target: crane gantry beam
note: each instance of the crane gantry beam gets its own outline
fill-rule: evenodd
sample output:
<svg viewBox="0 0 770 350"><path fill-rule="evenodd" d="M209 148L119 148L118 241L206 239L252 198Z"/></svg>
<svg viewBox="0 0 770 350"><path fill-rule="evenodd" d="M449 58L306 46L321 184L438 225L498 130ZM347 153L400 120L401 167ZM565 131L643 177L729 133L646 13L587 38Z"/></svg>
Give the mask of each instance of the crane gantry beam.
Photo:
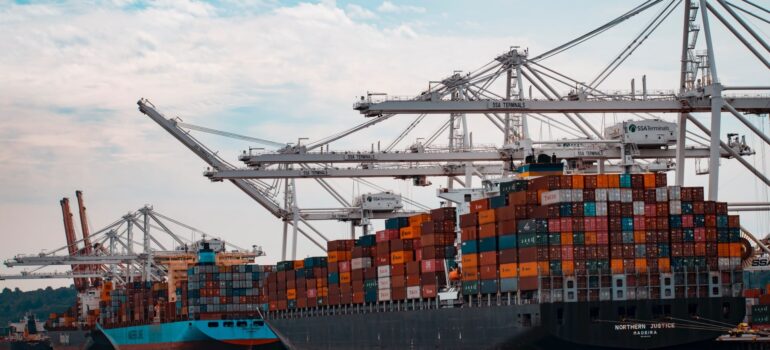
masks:
<svg viewBox="0 0 770 350"><path fill-rule="evenodd" d="M213 180L219 180L273 178L348 178L355 177L359 178L372 177L411 178L418 176L458 176L465 175L468 168L465 164L448 164L449 165L411 167L379 168L352 168L348 169L330 168L284 169L270 170L248 169L236 169L221 171L212 171L206 172L203 174ZM473 166L475 172L485 175L498 175L502 173L502 166L498 164L477 164Z"/></svg>
<svg viewBox="0 0 770 350"><path fill-rule="evenodd" d="M441 100L429 101L407 100L387 100L380 102L359 102L355 104L354 108L367 116L375 116L394 113L401 114L432 114L465 113L471 114L505 112L532 113L632 113L636 112L663 113L711 112L710 100L706 98L685 98L679 99L672 96L670 99L645 100L579 100L575 101L517 100L506 101L502 100L459 101ZM770 98L764 97L725 97L724 100L739 111L748 113L761 114L770 112Z"/></svg>

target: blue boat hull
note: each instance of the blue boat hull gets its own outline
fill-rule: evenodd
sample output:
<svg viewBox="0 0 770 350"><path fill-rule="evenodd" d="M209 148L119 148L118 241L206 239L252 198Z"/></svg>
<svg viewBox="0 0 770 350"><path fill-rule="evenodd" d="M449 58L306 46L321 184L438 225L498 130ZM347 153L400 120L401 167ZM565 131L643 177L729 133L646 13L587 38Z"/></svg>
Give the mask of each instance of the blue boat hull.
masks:
<svg viewBox="0 0 770 350"><path fill-rule="evenodd" d="M252 349L283 348L278 338L261 320L246 319L242 320L200 320L178 321L166 323L110 328L99 327L116 350L155 350L240 349Z"/></svg>

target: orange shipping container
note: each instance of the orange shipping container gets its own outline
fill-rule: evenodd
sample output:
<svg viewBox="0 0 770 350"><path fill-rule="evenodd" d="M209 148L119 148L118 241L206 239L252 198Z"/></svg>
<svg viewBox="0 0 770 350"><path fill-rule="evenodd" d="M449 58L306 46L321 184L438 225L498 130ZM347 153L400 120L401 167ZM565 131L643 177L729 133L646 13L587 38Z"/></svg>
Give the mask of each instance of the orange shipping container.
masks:
<svg viewBox="0 0 770 350"><path fill-rule="evenodd" d="M644 188L655 188L655 174L653 173L647 173L649 174L644 174Z"/></svg>
<svg viewBox="0 0 770 350"><path fill-rule="evenodd" d="M658 261L658 268L660 272L670 272L670 259L668 258L659 258Z"/></svg>
<svg viewBox="0 0 770 350"><path fill-rule="evenodd" d="M584 179L583 175L572 175L572 188L575 189L580 189L584 188Z"/></svg>
<svg viewBox="0 0 770 350"><path fill-rule="evenodd" d="M623 260L621 259L611 259L611 269L612 273L623 273L624 271L623 264Z"/></svg>
<svg viewBox="0 0 770 350"><path fill-rule="evenodd" d="M304 260L295 260L293 264L295 270L304 268Z"/></svg>
<svg viewBox="0 0 770 350"><path fill-rule="evenodd" d="M620 179L619 174L607 174L607 182L608 188L620 188Z"/></svg>
<svg viewBox="0 0 770 350"><path fill-rule="evenodd" d="M410 226L418 226L422 224L423 222L430 221L430 215L428 214L419 214L417 215L413 215L408 218Z"/></svg>
<svg viewBox="0 0 770 350"><path fill-rule="evenodd" d="M542 276L548 276L550 273L550 265L548 261L545 261L541 262L537 262L539 271L536 271Z"/></svg>
<svg viewBox="0 0 770 350"><path fill-rule="evenodd" d="M350 284L351 282L351 273L349 272L343 272L339 273L339 280L340 284Z"/></svg>
<svg viewBox="0 0 770 350"><path fill-rule="evenodd" d="M647 260L643 258L638 258L640 259L635 259L635 266L636 272L642 273L646 273L647 271Z"/></svg>
<svg viewBox="0 0 770 350"><path fill-rule="evenodd" d="M572 245L573 243L573 233L571 232L562 232L561 235L561 245Z"/></svg>
<svg viewBox="0 0 770 350"><path fill-rule="evenodd" d="M645 231L634 231L634 243L638 244L645 243L646 239L646 236Z"/></svg>
<svg viewBox="0 0 770 350"><path fill-rule="evenodd" d="M390 259L391 257L391 263L394 264L404 264L409 261L413 261L413 252L411 251L394 251L396 252L391 252Z"/></svg>
<svg viewBox="0 0 770 350"><path fill-rule="evenodd" d="M597 243L597 233L595 232L585 232L585 245L596 245Z"/></svg>
<svg viewBox="0 0 770 350"><path fill-rule="evenodd" d="M462 265L464 269L475 267L479 267L479 263L478 254L463 254L462 259Z"/></svg>
<svg viewBox="0 0 770 350"><path fill-rule="evenodd" d="M739 243L729 243L729 256L732 257L740 257L741 255L741 244Z"/></svg>
<svg viewBox="0 0 770 350"><path fill-rule="evenodd" d="M717 250L718 248L718 256L721 257L729 257L730 255L730 244L728 243L718 243Z"/></svg>
<svg viewBox="0 0 770 350"><path fill-rule="evenodd" d="M411 239L415 238L414 232L412 227L410 226L408 227L404 227L400 228L399 233L399 238L402 239Z"/></svg>
<svg viewBox="0 0 770 350"><path fill-rule="evenodd" d="M538 269L537 262L527 262L525 263L520 263L519 266L519 272L521 277L529 277L538 276Z"/></svg>
<svg viewBox="0 0 770 350"><path fill-rule="evenodd" d="M292 300L296 299L296 289L287 289L286 294L287 295L287 299Z"/></svg>
<svg viewBox="0 0 770 350"><path fill-rule="evenodd" d="M597 188L608 188L609 185L607 175L601 174L597 175L596 174L597 180Z"/></svg>
<svg viewBox="0 0 770 350"><path fill-rule="evenodd" d="M478 271L473 271L463 270L462 273L462 280L465 281L474 281L478 280Z"/></svg>
<svg viewBox="0 0 770 350"><path fill-rule="evenodd" d="M570 261L564 260L562 260L562 273L565 275L570 275L574 273L574 261L568 260Z"/></svg>
<svg viewBox="0 0 770 350"><path fill-rule="evenodd" d="M495 210L493 209L489 209L487 210L483 210L478 212L478 220L481 225L495 222Z"/></svg>
<svg viewBox="0 0 770 350"><path fill-rule="evenodd" d="M479 229L479 237L482 238L494 237L497 233L497 228L495 223L489 223L487 224L481 225Z"/></svg>
<svg viewBox="0 0 770 350"><path fill-rule="evenodd" d="M499 274L500 272L500 278L513 278L518 276L517 267L518 269L517 263L509 263L505 264L501 264Z"/></svg>

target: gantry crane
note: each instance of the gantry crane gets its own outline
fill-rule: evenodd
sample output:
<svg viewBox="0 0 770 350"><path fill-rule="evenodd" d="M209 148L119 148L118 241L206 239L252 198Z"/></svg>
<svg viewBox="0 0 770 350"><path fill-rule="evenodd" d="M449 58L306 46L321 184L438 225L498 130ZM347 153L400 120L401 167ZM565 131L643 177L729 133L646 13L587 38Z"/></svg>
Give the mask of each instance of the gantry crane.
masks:
<svg viewBox="0 0 770 350"><path fill-rule="evenodd" d="M32 270L25 270L15 275L0 275L0 280L21 279L49 279L53 278L74 279L76 289L81 292L98 285L99 281L108 279L118 284L136 281L162 280L166 278L170 264L175 261L195 261L197 242L175 233L171 227L195 233L207 241L216 240L222 247L222 257L233 263L251 263L256 258L265 255L261 248L255 245L248 249L239 247L158 212L150 206L145 206L127 214L103 228L92 233L87 229L83 239L78 240L75 234L72 216L69 210L69 200L65 197L61 202L65 230L66 242L65 246L37 254L17 255L3 263L8 267L37 267ZM61 265L70 266L71 271L49 271L44 268ZM81 204L80 211L85 214L82 196L82 192L78 191L77 195ZM134 234L137 229L142 233L141 243L137 242ZM174 247L169 248L163 243L163 239L170 239ZM77 248L87 240L91 249ZM96 283L89 285L89 278ZM87 220L85 215L81 215L82 220ZM137 244L141 244L141 250L137 249Z"/></svg>
<svg viewBox="0 0 770 350"><path fill-rule="evenodd" d="M416 186L429 184L428 177L447 177L446 188L439 189L438 195L460 205L481 192L473 187L473 179L489 180L510 175L518 167L540 157L564 160L569 171L583 172L676 171L676 185L683 185L685 158L708 159L709 199L718 198L719 159L735 159L770 187L770 180L743 157L755 153L738 135L732 133L726 142L719 137L722 111L733 115L769 145L770 138L755 127L743 114L767 114L770 110L770 99L757 93L770 90L766 85L725 86L718 78L709 18L717 18L766 68L770 66L763 50L770 52L770 47L735 10L746 11L724 0L647 0L619 16L576 38L535 56L515 45L471 73L454 72L445 78L430 82L427 90L406 98L369 92L352 106L368 119L364 123L314 142L281 147L274 152L245 152L238 157L247 167L237 168L212 158L213 154L200 144L187 139L189 135L172 120L164 118L145 100L139 101L140 109L212 166L203 175L215 181L229 180L241 188L251 181L258 184L267 179L286 179L284 206L264 205L264 193L244 190L285 223L296 219L294 179L361 178L376 177L412 180ZM600 87L677 9L683 10L680 88L666 91L648 89L646 76L642 77L640 91L632 79L629 92L611 92ZM635 38L592 78L572 77L549 66L545 60L591 40L633 18L656 11ZM661 119L667 114L676 114L672 141L649 146L623 137L608 136L606 130L599 130L588 118L599 113L622 113L642 121ZM355 152L329 151L329 144L402 114L415 115L414 119L387 147ZM502 133L502 144L497 146L474 146L467 120L469 116L486 120ZM449 117L423 140L400 150L396 147L425 120L437 116ZM546 124L574 137L569 139L535 140L529 131L531 121ZM692 115L699 112L711 113L710 129ZM699 51L698 38L702 27L706 51ZM436 145L436 141L446 133L447 146ZM748 33L758 46L751 43L738 29ZM726 20L728 16L737 21L740 27L733 26ZM742 95L726 95L726 91L741 91ZM770 208L770 203L758 203L762 210ZM312 213L301 213L300 217L308 219ZM284 257L286 253L286 237L284 233ZM465 188L455 190L454 183ZM731 208L742 207L740 202Z"/></svg>

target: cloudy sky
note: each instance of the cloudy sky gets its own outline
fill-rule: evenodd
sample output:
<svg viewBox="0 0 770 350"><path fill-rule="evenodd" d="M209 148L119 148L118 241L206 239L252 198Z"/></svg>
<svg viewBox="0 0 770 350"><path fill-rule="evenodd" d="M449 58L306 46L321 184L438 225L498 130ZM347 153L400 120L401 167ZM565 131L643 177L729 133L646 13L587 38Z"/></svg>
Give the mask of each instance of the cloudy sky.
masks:
<svg viewBox="0 0 770 350"><path fill-rule="evenodd" d="M59 199L84 189L93 229L101 228L127 212L151 203L157 211L243 246L262 245L269 255L260 262L270 263L280 259L280 223L229 183L211 183L201 176L205 164L135 108L138 98L148 98L169 117L178 116L191 123L281 142L295 142L300 137L316 140L366 120L350 108L355 98L371 90L398 95L412 95L456 70L472 71L514 45L528 48L535 55L588 31L630 9L634 2L582 1L491 1L478 5L465 2L427 1L329 1L323 2L226 0L207 2L173 0L150 2L141 1L37 2L0 0L0 165L0 231L5 244L0 244L0 257L6 259L18 253L32 254L64 245ZM651 90L673 90L678 82L681 11L676 11L602 87L609 89L628 89L630 79L646 75ZM658 6L594 40L546 61L548 65L579 79L589 80L616 56L663 6ZM714 32L721 80L736 86L767 83L770 74L721 27ZM767 200L767 190L732 161L724 161L720 185L725 200ZM378 140L388 144L412 120L412 116L401 116L332 144L334 150L367 150ZM198 137L233 163L240 152L256 144L204 135ZM435 187L415 188L404 182L380 181L382 185L436 207ZM299 181L299 204L310 208L334 204L309 181ZM500 138L483 119L471 119L476 144L499 143ZM399 148L431 133L442 121L436 117L409 136ZM329 237L340 238L347 236L349 227L340 223L318 224ZM532 123L531 133L541 139L564 136L548 126ZM333 181L347 197L370 191L341 180ZM743 221L757 230L769 223L765 215L751 214ZM598 126L607 125L624 117L604 114L591 120ZM302 240L298 252L303 257L321 252ZM38 287L42 282L0 282L0 286ZM728 117L722 132L746 130ZM746 19L767 37L770 28L755 19ZM691 184L704 185L707 178L687 175ZM747 139L760 154L765 148L750 135ZM767 119L751 118L759 127L768 128ZM770 171L761 156L750 161ZM19 272L2 268L0 273Z"/></svg>

